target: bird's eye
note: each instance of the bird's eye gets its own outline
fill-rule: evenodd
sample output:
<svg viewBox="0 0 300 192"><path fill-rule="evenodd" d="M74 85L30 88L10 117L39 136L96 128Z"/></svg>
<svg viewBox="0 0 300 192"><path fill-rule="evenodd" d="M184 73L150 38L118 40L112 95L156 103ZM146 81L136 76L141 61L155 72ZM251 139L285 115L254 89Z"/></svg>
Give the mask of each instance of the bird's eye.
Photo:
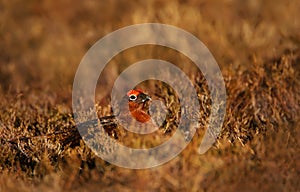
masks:
<svg viewBox="0 0 300 192"><path fill-rule="evenodd" d="M129 97L129 98L131 101L135 101L137 98L137 96L133 94L132 93Z"/></svg>

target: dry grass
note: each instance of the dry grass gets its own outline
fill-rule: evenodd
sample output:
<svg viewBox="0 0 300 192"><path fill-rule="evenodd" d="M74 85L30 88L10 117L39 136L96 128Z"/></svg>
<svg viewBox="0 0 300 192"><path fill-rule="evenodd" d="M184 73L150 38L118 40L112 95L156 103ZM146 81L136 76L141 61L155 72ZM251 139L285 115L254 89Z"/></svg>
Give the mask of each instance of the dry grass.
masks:
<svg viewBox="0 0 300 192"><path fill-rule="evenodd" d="M0 2L0 96L1 100L0 107L0 191L88 191L92 190L111 191L235 191L299 191L300 161L299 131L300 83L300 60L299 13L300 3L296 1L264 1L252 0L241 2L237 0L227 1L193 1L169 1L157 0L129 2L124 0L112 0L104 3L94 1L76 2L68 0L58 3L48 0L42 2L31 0L26 3L16 0L5 0ZM113 82L123 68L134 62L149 58L159 58L175 63L190 75L198 92L201 103L201 128L186 149L177 157L168 163L155 168L144 170L130 170L112 165L98 158L81 140L74 126L71 105L71 93L72 83L76 69L81 59L90 46L102 36L121 27L142 22L159 22L178 26L192 33L203 41L215 56L220 66L225 80L227 92L227 110L222 132L215 146L203 155L198 155L197 150L209 110L209 98L202 97L209 94L203 76L192 68L193 64L184 56L161 47L145 46L130 49L119 55L110 62L102 79L98 84L96 97L99 105L98 109L99 115L106 115L110 113L109 101L102 89L110 90ZM172 100L164 87L144 84L151 94L164 98L167 103ZM130 146L140 147L144 141L134 136L128 136ZM151 144L161 141L170 134L162 134ZM103 87L102 80L107 86Z"/></svg>

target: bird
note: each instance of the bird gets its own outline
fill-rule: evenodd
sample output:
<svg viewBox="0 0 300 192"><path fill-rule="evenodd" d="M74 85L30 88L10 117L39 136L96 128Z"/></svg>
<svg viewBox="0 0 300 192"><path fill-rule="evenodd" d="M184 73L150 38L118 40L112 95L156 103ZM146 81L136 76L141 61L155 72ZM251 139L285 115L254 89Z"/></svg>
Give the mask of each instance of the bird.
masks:
<svg viewBox="0 0 300 192"><path fill-rule="evenodd" d="M92 147L95 151L109 153L117 148L117 143L121 142L122 143L131 142L127 139L132 133L129 132L145 134L154 133L154 132L151 126L154 125L159 129L158 136L162 136L166 138L170 137L174 131L178 126L178 120L176 115L173 115L173 111L168 110L164 112L159 110L153 110L153 106L155 108L155 99L153 102L150 95L140 89L136 89L129 90L121 99L113 116L111 115L103 116L73 125L71 129L72 134L66 134L70 132L70 129L64 133L63 146L67 146L74 147L80 145L80 141L82 140ZM129 127L122 126L124 125L118 121L121 119L130 123L133 119L142 124L125 124L130 125L131 129L123 130ZM181 131L186 141L190 141L191 135L190 129L182 129ZM131 128L135 128L135 130L143 130L140 132L134 132ZM155 121L161 117L164 117L162 121ZM117 140L119 142L114 142L113 140Z"/></svg>
<svg viewBox="0 0 300 192"><path fill-rule="evenodd" d="M151 116L149 112L149 103L152 100L150 96L141 89L130 89L122 99L120 109L118 114L105 116L95 119L84 122L77 125L81 130L86 130L91 127L94 128L98 127L99 122L107 134L111 137L115 139L119 139L120 137L119 124L116 115L120 119L128 121L132 121L133 117L137 121L143 123L149 122L151 120ZM86 132L88 131L79 132L82 133Z"/></svg>
<svg viewBox="0 0 300 192"><path fill-rule="evenodd" d="M149 113L149 108L148 101L151 101L151 97L143 92L141 89L137 89L135 90L131 90L127 92L128 102L129 110L132 116L138 121L142 123L144 123L148 122L151 118L151 117Z"/></svg>

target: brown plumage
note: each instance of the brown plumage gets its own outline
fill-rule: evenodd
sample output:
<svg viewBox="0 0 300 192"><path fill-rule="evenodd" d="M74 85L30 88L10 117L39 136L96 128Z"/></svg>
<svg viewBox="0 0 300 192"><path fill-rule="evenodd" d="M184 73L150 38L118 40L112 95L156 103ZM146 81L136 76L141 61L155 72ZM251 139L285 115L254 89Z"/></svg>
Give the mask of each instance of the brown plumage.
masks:
<svg viewBox="0 0 300 192"><path fill-rule="evenodd" d="M120 107L120 111L118 115L121 119L131 122L129 121L133 118L142 123L145 123L152 119L149 113L149 106L148 104L151 99L151 97L139 89L135 89L127 92L123 99L127 103L123 103L126 105ZM119 140L119 136L118 121L114 115L109 115L111 116L105 116L98 119L94 119L77 125L81 130L85 130L84 129L94 127L94 128L98 127L98 120L102 126L107 133L112 137ZM124 108L125 106L126 108L128 104L128 109ZM129 108L129 112L128 114L128 110Z"/></svg>

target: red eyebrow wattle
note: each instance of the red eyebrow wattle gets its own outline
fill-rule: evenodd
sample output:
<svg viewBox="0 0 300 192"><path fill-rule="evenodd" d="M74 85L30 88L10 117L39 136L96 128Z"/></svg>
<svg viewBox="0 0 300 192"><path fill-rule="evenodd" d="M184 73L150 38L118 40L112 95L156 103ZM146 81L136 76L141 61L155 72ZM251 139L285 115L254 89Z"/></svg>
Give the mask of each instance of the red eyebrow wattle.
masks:
<svg viewBox="0 0 300 192"><path fill-rule="evenodd" d="M132 94L137 96L138 95L143 92L142 90L138 89L134 90L131 90L127 92L127 96L133 95Z"/></svg>

